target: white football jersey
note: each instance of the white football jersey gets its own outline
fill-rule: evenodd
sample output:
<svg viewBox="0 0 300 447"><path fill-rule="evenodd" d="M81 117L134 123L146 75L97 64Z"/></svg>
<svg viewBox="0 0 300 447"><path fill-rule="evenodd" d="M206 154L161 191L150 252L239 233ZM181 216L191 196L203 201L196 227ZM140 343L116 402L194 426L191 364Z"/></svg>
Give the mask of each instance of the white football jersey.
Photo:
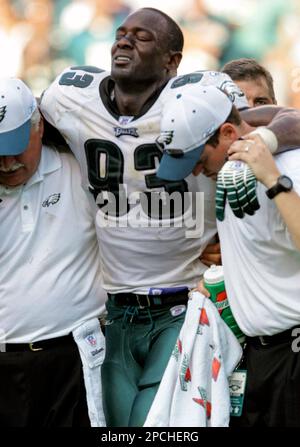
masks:
<svg viewBox="0 0 300 447"><path fill-rule="evenodd" d="M216 232L214 195L215 183L201 175L197 177L191 176L180 182L166 182L156 177L156 171L162 154L154 142L160 133L160 116L163 99L170 89L178 88L173 83L200 82L202 74L182 76L170 81L153 104L138 117L118 116L112 105L113 92L110 86L110 74L93 67L75 67L65 70L44 93L41 102L41 110L46 119L61 132L80 164L84 187L93 193L95 200L95 215L102 262L104 288L109 292L159 293L174 287L194 287L206 268L199 260L199 256ZM168 194L172 194L176 202L174 214L168 212ZM184 202L184 214L182 218L180 201ZM114 200L120 203L116 212ZM159 212L159 199L163 210Z"/></svg>

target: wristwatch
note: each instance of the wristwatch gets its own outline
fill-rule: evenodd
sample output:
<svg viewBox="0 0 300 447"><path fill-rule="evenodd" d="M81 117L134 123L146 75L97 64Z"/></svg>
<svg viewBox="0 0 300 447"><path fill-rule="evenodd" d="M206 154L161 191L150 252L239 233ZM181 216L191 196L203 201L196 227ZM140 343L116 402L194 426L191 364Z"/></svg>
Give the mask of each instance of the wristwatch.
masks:
<svg viewBox="0 0 300 447"><path fill-rule="evenodd" d="M270 200L271 199L272 199L277 195L282 192L287 192L291 191L293 187L293 183L291 179L287 176L283 175L278 177L276 184L267 190L266 189L266 194Z"/></svg>

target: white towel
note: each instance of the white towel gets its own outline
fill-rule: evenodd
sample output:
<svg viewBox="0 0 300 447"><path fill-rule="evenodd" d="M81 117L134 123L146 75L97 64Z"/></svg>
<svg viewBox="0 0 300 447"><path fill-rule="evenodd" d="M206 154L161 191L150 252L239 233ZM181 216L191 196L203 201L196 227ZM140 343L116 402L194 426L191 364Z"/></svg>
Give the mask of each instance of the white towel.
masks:
<svg viewBox="0 0 300 447"><path fill-rule="evenodd" d="M186 317L157 393L144 425L150 427L224 427L229 425L230 411L230 398L228 378L232 373L242 354L241 346L234 335L221 318L214 304L198 292L191 292Z"/></svg>
<svg viewBox="0 0 300 447"><path fill-rule="evenodd" d="M89 417L92 427L105 427L106 425L102 402L101 366L104 360L105 352L105 339L103 334L102 334L99 322L97 318L94 318L82 324L73 331L73 336L79 350L83 367L84 380L85 384Z"/></svg>

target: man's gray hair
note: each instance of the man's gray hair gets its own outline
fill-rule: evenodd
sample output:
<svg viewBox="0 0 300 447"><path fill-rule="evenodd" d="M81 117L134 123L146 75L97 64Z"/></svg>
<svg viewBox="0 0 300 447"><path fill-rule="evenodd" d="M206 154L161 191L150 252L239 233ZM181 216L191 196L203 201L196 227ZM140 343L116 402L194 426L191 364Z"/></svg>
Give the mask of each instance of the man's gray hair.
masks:
<svg viewBox="0 0 300 447"><path fill-rule="evenodd" d="M41 119L41 115L39 110L37 106L33 113L31 117L31 126L35 129L33 130L38 130Z"/></svg>

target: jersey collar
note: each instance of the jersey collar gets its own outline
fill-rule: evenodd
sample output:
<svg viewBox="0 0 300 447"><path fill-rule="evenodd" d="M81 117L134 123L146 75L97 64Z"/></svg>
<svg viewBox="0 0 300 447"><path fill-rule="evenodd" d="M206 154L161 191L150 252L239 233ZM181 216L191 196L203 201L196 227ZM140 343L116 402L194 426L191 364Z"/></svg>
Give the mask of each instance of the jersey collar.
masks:
<svg viewBox="0 0 300 447"><path fill-rule="evenodd" d="M119 119L120 115L114 96L112 93L114 89L115 83L113 79L109 76L102 80L99 87L99 91L100 97L107 111L117 120ZM155 91L152 95L146 102L137 116L135 116L133 120L135 120L144 115L152 106L154 104L169 81L168 79L157 91Z"/></svg>
<svg viewBox="0 0 300 447"><path fill-rule="evenodd" d="M46 146L43 146L42 149L40 162L38 168L34 174L30 179L25 186L25 190L34 184L42 181L45 175L49 174L61 168L62 164L61 160L57 151Z"/></svg>

